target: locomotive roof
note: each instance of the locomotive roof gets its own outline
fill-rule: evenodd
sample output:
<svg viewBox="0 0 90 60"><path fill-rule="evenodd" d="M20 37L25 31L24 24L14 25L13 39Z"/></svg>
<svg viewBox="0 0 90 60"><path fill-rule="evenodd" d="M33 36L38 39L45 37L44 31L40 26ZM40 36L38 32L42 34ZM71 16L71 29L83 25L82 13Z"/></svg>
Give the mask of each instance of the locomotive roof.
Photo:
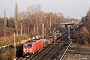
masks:
<svg viewBox="0 0 90 60"><path fill-rule="evenodd" d="M41 40L30 40L24 43L30 43L35 42L36 43L40 41Z"/></svg>
<svg viewBox="0 0 90 60"><path fill-rule="evenodd" d="M48 39L33 39L35 40L30 40L24 43L24 44L28 43L32 43L35 42L36 43L40 41L44 42Z"/></svg>
<svg viewBox="0 0 90 60"><path fill-rule="evenodd" d="M40 39L43 41L41 42L45 42L47 40L45 39Z"/></svg>

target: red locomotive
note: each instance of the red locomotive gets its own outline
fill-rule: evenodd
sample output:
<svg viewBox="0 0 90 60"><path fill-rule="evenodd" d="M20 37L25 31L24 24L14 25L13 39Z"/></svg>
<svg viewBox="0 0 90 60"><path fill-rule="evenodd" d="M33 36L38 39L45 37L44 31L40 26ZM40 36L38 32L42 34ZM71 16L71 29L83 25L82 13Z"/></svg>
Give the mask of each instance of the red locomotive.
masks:
<svg viewBox="0 0 90 60"><path fill-rule="evenodd" d="M45 47L47 44L46 39L42 39L38 40L34 40L26 42L23 44L23 55L24 55L28 53L33 53L33 54L37 51L43 47Z"/></svg>

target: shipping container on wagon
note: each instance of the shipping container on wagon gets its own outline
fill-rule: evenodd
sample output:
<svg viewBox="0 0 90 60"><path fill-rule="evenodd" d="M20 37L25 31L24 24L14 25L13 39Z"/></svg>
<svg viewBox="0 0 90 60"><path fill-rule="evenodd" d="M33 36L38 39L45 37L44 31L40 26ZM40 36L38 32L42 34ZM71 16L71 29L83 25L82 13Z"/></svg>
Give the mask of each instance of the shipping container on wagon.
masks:
<svg viewBox="0 0 90 60"><path fill-rule="evenodd" d="M54 36L55 39L57 39L61 37L61 33L56 33Z"/></svg>
<svg viewBox="0 0 90 60"><path fill-rule="evenodd" d="M47 40L48 44L52 44L54 40L53 36L49 36L48 38L47 36Z"/></svg>
<svg viewBox="0 0 90 60"><path fill-rule="evenodd" d="M46 40L46 39L41 39L43 43L43 47L44 47L49 44L48 43Z"/></svg>

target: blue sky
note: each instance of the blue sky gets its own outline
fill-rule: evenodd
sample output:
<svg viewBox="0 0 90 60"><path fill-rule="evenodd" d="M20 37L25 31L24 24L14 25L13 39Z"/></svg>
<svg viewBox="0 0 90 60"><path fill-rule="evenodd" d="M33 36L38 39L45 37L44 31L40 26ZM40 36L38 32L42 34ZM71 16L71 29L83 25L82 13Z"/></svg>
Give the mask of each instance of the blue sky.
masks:
<svg viewBox="0 0 90 60"><path fill-rule="evenodd" d="M90 0L0 0L0 17L3 17L4 15L3 11L4 13L4 9L6 9L6 13L7 17L14 16L14 14L15 2L19 3L18 4L18 6L19 12L24 11L26 11L27 7L31 5L38 4L40 4L42 9L42 11L49 12L59 12L64 13L62 14L66 17L70 16L68 17L77 18L81 18L81 17L86 15L86 14L89 9L90 5Z"/></svg>

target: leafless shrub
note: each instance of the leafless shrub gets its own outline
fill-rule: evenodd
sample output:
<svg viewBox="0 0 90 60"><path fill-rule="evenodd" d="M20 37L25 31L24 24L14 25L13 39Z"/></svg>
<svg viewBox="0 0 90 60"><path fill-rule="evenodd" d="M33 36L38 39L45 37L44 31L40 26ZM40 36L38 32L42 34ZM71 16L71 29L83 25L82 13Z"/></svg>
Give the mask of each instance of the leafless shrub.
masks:
<svg viewBox="0 0 90 60"><path fill-rule="evenodd" d="M83 44L88 45L88 41L89 33L86 27L84 26L78 29L79 30L73 31L76 33L74 35L76 39L77 43L82 45Z"/></svg>

